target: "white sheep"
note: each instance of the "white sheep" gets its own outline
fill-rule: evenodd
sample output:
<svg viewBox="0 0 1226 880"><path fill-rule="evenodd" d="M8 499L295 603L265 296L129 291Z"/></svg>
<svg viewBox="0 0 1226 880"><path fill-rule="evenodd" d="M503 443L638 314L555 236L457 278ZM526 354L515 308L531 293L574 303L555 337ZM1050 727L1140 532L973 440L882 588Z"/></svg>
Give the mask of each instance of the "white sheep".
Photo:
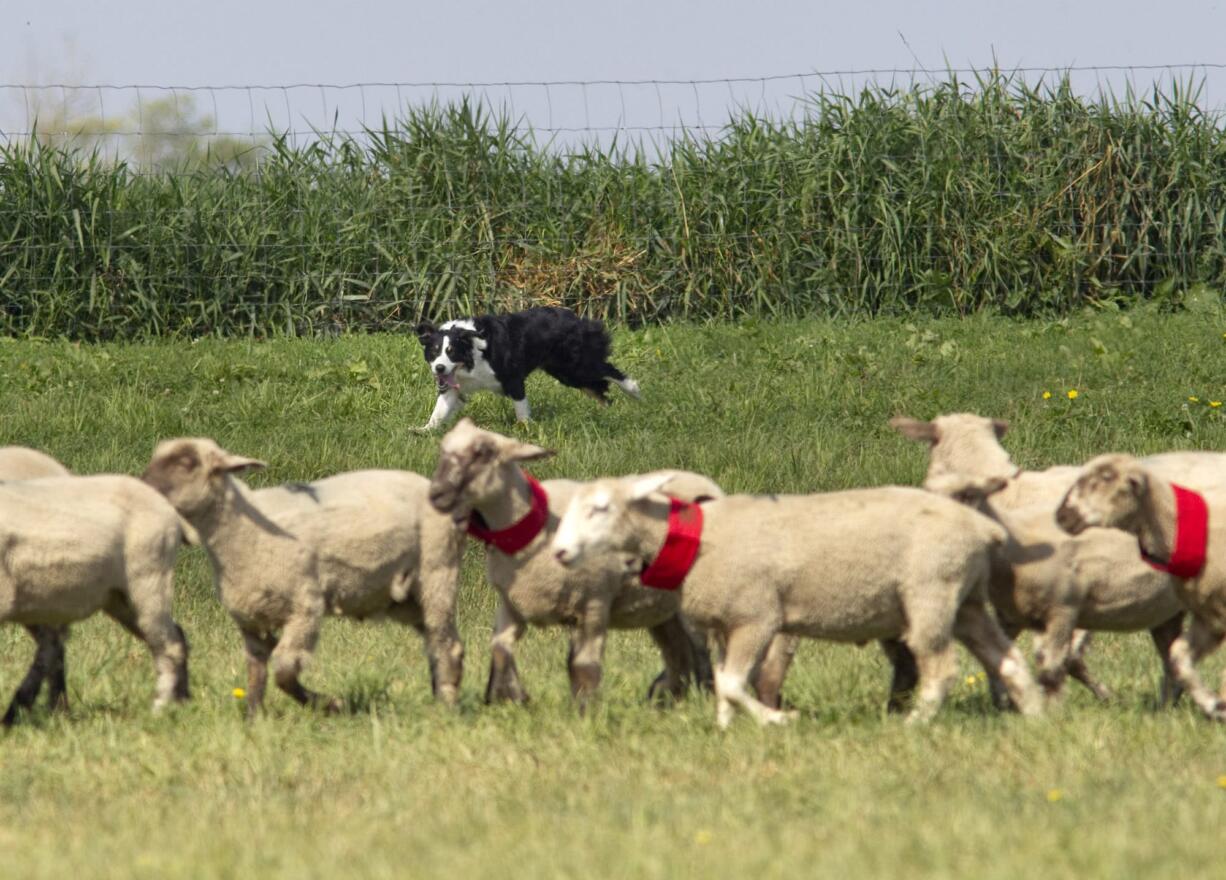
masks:
<svg viewBox="0 0 1226 880"><path fill-rule="evenodd" d="M662 689L678 697L693 679L709 677L704 650L677 614L678 596L625 583L627 579L598 570L565 571L553 562L547 548L566 505L582 483L554 478L538 484L542 493L537 495L520 465L553 455L552 451L478 428L466 417L442 438L439 462L430 487L430 500L436 509L466 523L472 517L499 534L515 524L529 524L519 540L486 547L487 577L499 596L493 635L487 701L527 699L515 664L514 647L528 625L569 627L571 637L567 663L572 692L582 703L597 690L602 674L603 651L608 629L647 628L664 657L665 671L648 692L653 696ZM688 498L722 496L720 488L708 478L682 473L675 481L675 490Z"/></svg>
<svg viewBox="0 0 1226 880"><path fill-rule="evenodd" d="M157 675L154 709L189 697L186 638L171 616L174 561L182 535L178 516L162 497L133 477L113 475L74 477L54 459L33 450L11 447L0 449L0 590L0 620L21 623L37 642L36 657L3 717L4 726L12 725L20 711L33 705L43 681L48 678L51 709L66 709L63 642L69 624L102 610L150 647Z"/></svg>
<svg viewBox="0 0 1226 880"><path fill-rule="evenodd" d="M48 706L53 711L66 711L68 706L64 660L64 640L67 634L67 627L30 624L24 627L36 643L35 655L27 673L14 695L0 724L7 727L15 723L19 712L30 708L34 703L44 681L48 680ZM70 476L69 470L49 455L26 447L10 446L0 448L0 481L36 479L44 477Z"/></svg>
<svg viewBox="0 0 1226 880"><path fill-rule="evenodd" d="M1164 669L1161 702L1166 703L1178 693L1168 653L1182 626L1182 610L1173 591L1173 579L1137 561L1130 539L1117 532L1097 530L1072 538L1055 526L1054 510L1079 470L1064 465L1037 472L1018 469L999 442L1008 425L999 420L964 413L943 415L929 422L897 417L890 424L908 438L929 444L930 458L924 487L969 502L1005 526L1010 537L1002 550L1004 564L995 566L988 591L1004 630L1012 638L1024 628L1039 631L1039 679L1050 694L1058 693L1067 672L1102 699L1110 697L1106 688L1092 678L1081 656L1085 646L1084 630L1131 631L1149 630ZM1185 466L1179 456L1161 456L1163 466Z"/></svg>
<svg viewBox="0 0 1226 880"><path fill-rule="evenodd" d="M1004 680L1015 703L1025 715L1041 712L1041 698L1021 658L986 610L986 589L992 549L1005 540L1004 530L991 520L949 499L917 489L886 487L811 495L731 496L700 504L701 534L693 564L680 589L682 614L715 636L722 653L715 676L719 727L727 727L737 706L762 723L783 723L790 715L754 699L746 690L747 677L777 633L855 643L902 638L916 659L920 690L908 721L926 721L938 710L957 670L953 639L961 640L983 665ZM567 567L582 565L617 572L637 571L666 545L672 504L660 491L669 485L669 474L599 480L577 490L551 544L557 560Z"/></svg>
<svg viewBox="0 0 1226 880"><path fill-rule="evenodd" d="M1091 460L1068 490L1056 513L1058 524L1074 536L1094 527L1124 530L1128 535L1134 554L1171 573L1176 595L1193 618L1186 632L1175 640L1170 652L1174 674L1203 713L1213 720L1226 721L1226 675L1222 683L1222 694L1215 694L1201 681L1194 664L1218 648L1226 634L1226 499L1221 489L1202 495L1175 485L1146 462L1126 455L1108 454Z"/></svg>
<svg viewBox="0 0 1226 880"><path fill-rule="evenodd" d="M207 438L180 438L159 443L144 476L192 526L211 561L219 597L244 637L248 664L247 710L252 716L262 708L270 658L277 686L300 703L339 711L341 702L307 690L298 679L315 648L324 616L331 613L360 619L385 616L415 628L424 634L435 695L448 704L456 702L461 679L463 650L456 628L455 611L463 534L449 519L434 512L427 502L428 479L405 471L355 471L312 482L252 490L236 475L264 466L263 462L231 454Z"/></svg>

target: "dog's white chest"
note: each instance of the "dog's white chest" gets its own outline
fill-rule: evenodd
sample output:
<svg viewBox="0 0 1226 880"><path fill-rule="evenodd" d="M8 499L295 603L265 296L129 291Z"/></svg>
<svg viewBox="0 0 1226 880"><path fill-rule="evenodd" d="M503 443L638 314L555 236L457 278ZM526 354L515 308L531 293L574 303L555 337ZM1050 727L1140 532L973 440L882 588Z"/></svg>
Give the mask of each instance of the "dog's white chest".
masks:
<svg viewBox="0 0 1226 880"><path fill-rule="evenodd" d="M456 370L455 377L461 393L465 395L480 391L492 391L501 392L502 388L492 369L479 350L474 352L473 363L473 368L470 372L461 367Z"/></svg>

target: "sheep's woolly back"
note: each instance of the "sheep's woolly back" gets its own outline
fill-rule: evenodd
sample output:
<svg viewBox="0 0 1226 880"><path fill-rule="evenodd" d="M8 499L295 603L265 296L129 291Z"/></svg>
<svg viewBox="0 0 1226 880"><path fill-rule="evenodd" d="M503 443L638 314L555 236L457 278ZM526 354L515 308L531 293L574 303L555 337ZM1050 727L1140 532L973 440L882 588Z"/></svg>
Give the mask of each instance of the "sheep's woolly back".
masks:
<svg viewBox="0 0 1226 880"><path fill-rule="evenodd" d="M0 447L0 480L15 480L36 479L46 477L69 476L70 471L49 455L30 448L16 446Z"/></svg>

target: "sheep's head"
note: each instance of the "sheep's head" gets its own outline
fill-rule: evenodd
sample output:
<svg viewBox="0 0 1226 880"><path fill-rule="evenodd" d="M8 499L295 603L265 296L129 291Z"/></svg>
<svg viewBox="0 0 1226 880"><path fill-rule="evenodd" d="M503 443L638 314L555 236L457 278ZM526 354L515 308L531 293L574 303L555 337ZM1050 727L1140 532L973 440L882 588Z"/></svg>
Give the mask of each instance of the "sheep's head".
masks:
<svg viewBox="0 0 1226 880"><path fill-rule="evenodd" d="M466 518L471 510L507 491L512 468L522 463L555 455L553 451L478 428L470 419L464 418L442 438L438 463L429 488L429 501L439 513L454 515L459 519Z"/></svg>
<svg viewBox="0 0 1226 880"><path fill-rule="evenodd" d="M1111 527L1135 532L1140 523L1140 516L1149 488L1148 476L1139 462L1130 455L1109 454L1095 458L1088 463L1065 495L1055 515L1059 526L1071 534L1078 534L1091 527Z"/></svg>
<svg viewBox="0 0 1226 880"><path fill-rule="evenodd" d="M164 441L157 446L142 479L166 497L179 513L189 519L209 508L223 492L226 476L264 467L264 462L229 453L209 438L178 438Z"/></svg>
<svg viewBox="0 0 1226 880"><path fill-rule="evenodd" d="M621 557L619 564L626 571L638 570L642 556L639 541L632 518L635 511L644 510L654 503L660 505L662 513L666 514L668 499L661 491L677 474L665 471L641 476L597 480L580 488L573 496L558 526L551 547L556 560L567 568L576 565L583 559L599 555L616 555Z"/></svg>
<svg viewBox="0 0 1226 880"><path fill-rule="evenodd" d="M1007 430L1008 422L998 419L992 419L969 413L956 413L939 416L931 421L922 421L899 416L890 420L891 426L910 439L929 444L930 460L924 484L925 488L948 494L939 488L941 481L951 476L984 480L996 478L1007 480L1017 473L1017 468L999 442Z"/></svg>

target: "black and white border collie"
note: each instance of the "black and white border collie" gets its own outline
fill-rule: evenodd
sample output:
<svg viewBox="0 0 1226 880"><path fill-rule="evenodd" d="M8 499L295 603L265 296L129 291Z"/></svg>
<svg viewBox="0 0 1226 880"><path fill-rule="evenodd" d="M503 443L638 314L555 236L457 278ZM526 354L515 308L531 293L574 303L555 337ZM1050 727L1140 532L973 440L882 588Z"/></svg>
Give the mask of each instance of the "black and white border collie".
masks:
<svg viewBox="0 0 1226 880"><path fill-rule="evenodd" d="M535 307L519 312L448 321L437 327L429 322L419 323L415 329L438 387L438 399L424 431L444 425L460 411L469 395L481 391L495 391L511 398L518 421L529 420L530 410L525 394L525 379L538 367L567 386L578 388L604 403L610 380L631 397L639 398L639 385L609 362L610 338L601 321L581 318L568 309L557 307Z"/></svg>

